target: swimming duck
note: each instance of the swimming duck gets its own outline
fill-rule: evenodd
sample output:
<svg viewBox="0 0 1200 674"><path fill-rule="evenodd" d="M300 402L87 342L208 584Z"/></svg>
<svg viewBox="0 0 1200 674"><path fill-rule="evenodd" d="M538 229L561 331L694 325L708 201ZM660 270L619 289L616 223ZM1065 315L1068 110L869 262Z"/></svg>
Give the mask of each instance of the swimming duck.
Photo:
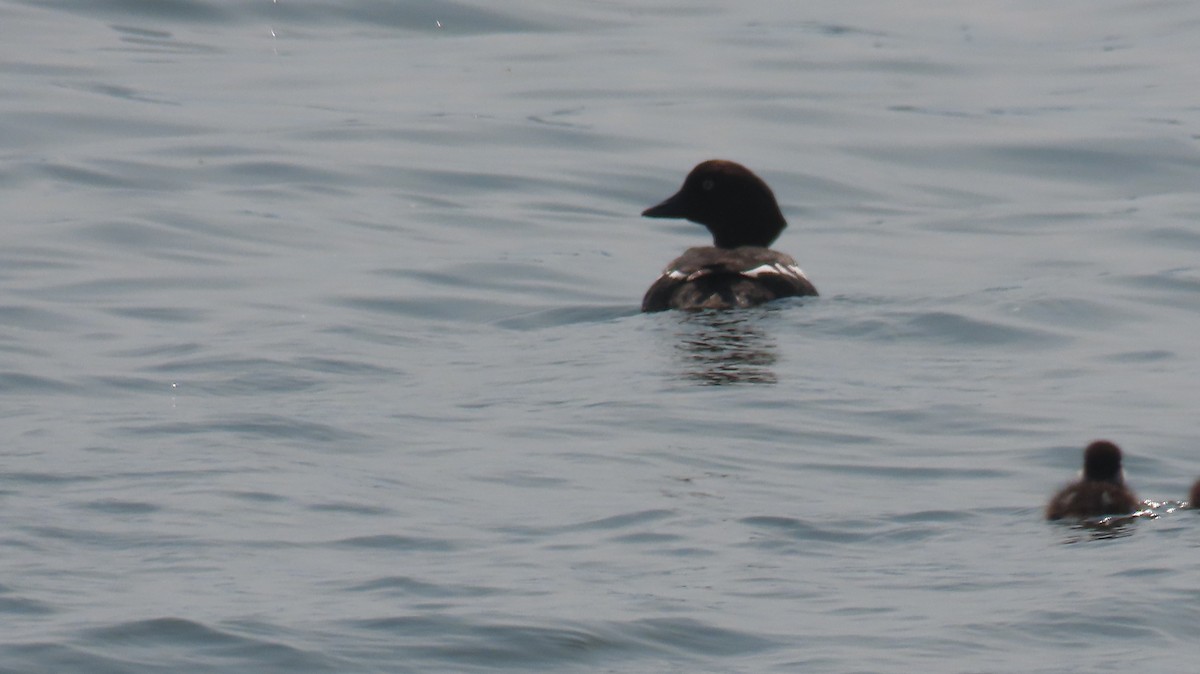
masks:
<svg viewBox="0 0 1200 674"><path fill-rule="evenodd" d="M653 218L682 218L705 226L713 235L713 246L690 248L668 265L643 297L642 312L655 312L670 309L690 310L743 308L790 296L815 296L819 293L792 257L768 248L787 225L771 189L763 180L741 164L724 160L710 160L698 164L689 174L678 192L657 205L645 210L641 215Z"/></svg>
<svg viewBox="0 0 1200 674"><path fill-rule="evenodd" d="M1066 518L1081 519L1109 515L1127 515L1136 512L1141 505L1136 496L1125 484L1121 449L1115 444L1106 440L1096 440L1085 449L1083 475L1081 479L1062 488L1051 500L1046 509L1046 519L1055 520Z"/></svg>

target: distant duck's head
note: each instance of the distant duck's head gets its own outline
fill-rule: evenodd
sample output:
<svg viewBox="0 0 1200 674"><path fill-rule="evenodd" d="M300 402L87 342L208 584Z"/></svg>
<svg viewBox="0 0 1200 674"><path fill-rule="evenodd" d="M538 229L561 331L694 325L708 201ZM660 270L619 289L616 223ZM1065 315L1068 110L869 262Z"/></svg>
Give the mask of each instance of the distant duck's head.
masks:
<svg viewBox="0 0 1200 674"><path fill-rule="evenodd" d="M1117 445L1107 440L1098 440L1091 443L1086 449L1084 455L1084 480L1104 482L1120 485L1124 485L1124 473L1122 465L1122 453Z"/></svg>
<svg viewBox="0 0 1200 674"><path fill-rule="evenodd" d="M644 211L643 216L655 218L682 218L705 226L712 233L716 248L735 248L743 246L768 247L786 227L786 223L772 191L764 181L741 164L724 160L709 160L699 164L689 174L678 192L659 204Z"/></svg>

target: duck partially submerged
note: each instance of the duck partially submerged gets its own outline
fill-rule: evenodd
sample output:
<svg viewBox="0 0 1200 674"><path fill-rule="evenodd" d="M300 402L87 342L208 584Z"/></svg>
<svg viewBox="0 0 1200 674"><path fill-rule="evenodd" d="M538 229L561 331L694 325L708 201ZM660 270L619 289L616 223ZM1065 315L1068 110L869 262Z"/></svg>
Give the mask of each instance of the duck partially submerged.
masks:
<svg viewBox="0 0 1200 674"><path fill-rule="evenodd" d="M678 192L661 203L644 211L643 216L655 218L682 218L705 226L713 235L713 246L691 248L670 263L644 296L642 311L653 312L674 309L690 310L744 308L789 296L815 296L819 293L792 257L768 248L787 225L772 191L764 181L741 164L724 160L708 160L693 169Z"/></svg>
<svg viewBox="0 0 1200 674"><path fill-rule="evenodd" d="M1117 445L1107 440L1096 440L1085 449L1083 475L1081 479L1064 487L1053 496L1046 509L1046 518L1052 520L1065 519L1084 519L1112 515L1129 515L1138 511L1141 503L1125 483L1121 451Z"/></svg>

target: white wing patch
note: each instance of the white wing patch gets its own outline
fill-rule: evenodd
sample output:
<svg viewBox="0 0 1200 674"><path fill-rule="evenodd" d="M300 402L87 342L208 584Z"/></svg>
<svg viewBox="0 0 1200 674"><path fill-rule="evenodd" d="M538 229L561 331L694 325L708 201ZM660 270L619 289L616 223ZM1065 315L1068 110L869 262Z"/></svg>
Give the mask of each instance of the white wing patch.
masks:
<svg viewBox="0 0 1200 674"><path fill-rule="evenodd" d="M764 264L748 270L740 271L741 275L751 278L757 278L763 275L777 275L804 280L808 280L802 269L795 265L779 263ZM663 277L678 282L689 282L714 273L716 270L708 267L704 267L689 273L675 268L664 271Z"/></svg>
<svg viewBox="0 0 1200 674"><path fill-rule="evenodd" d="M795 265L787 265L780 263L764 264L754 268L741 272L745 276L753 278L766 274L772 274L807 280L807 278L801 268Z"/></svg>
<svg viewBox="0 0 1200 674"><path fill-rule="evenodd" d="M663 276L674 281L689 282L713 273L712 269L702 268L689 274L677 269L671 269L664 272Z"/></svg>

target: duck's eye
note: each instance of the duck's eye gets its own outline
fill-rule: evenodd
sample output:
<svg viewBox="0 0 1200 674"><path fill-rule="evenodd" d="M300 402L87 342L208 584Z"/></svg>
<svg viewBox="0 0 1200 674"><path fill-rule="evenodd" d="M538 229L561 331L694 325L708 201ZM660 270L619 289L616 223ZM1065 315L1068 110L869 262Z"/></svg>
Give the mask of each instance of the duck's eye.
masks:
<svg viewBox="0 0 1200 674"><path fill-rule="evenodd" d="M707 179L702 182L702 189L706 191L710 191L715 187L715 182L711 179Z"/></svg>

